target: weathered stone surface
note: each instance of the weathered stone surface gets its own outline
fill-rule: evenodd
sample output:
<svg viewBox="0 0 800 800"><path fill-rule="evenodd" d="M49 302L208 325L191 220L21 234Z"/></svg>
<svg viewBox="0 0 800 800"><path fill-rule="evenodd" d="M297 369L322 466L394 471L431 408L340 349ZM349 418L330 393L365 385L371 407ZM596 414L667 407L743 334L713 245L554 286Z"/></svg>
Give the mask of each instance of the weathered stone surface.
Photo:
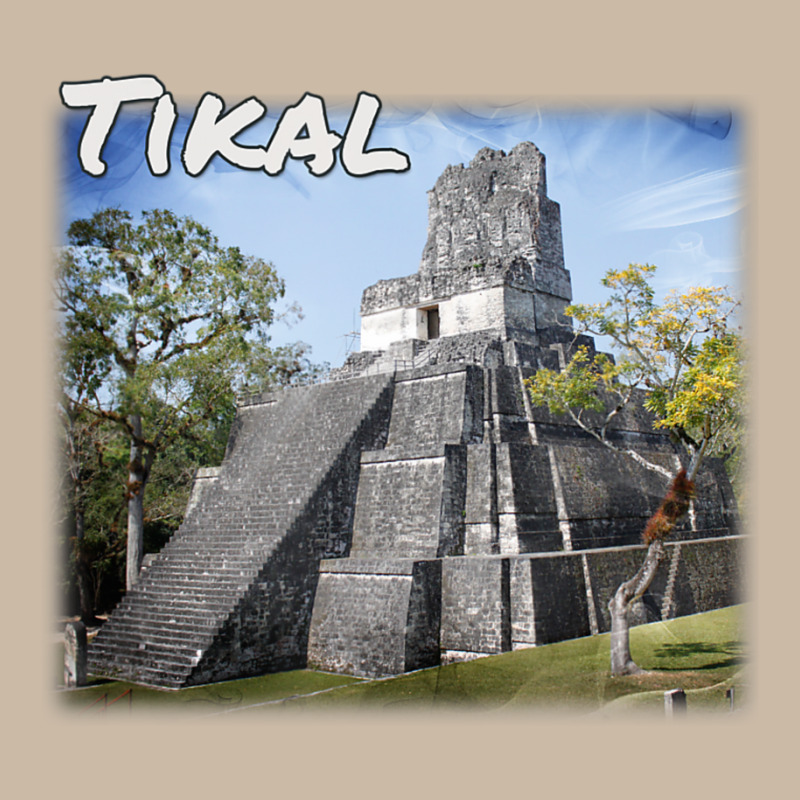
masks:
<svg viewBox="0 0 800 800"><path fill-rule="evenodd" d="M428 238L421 260L420 272L427 273L456 266L461 267L480 263L493 256L503 259L522 258L530 262L564 269L558 204L546 201L545 157L531 142L518 144L508 155L486 148L479 151L467 168L460 166L448 166L429 195L429 215ZM542 214L542 205L549 206Z"/></svg>
<svg viewBox="0 0 800 800"><path fill-rule="evenodd" d="M517 558L513 562L516 566L527 569L530 573L533 613L534 643L538 645L589 635L591 631L582 555L555 554L551 557Z"/></svg>
<svg viewBox="0 0 800 800"><path fill-rule="evenodd" d="M73 688L86 685L87 679L87 640L86 627L82 621L68 622L65 627L65 637L64 684L66 688Z"/></svg>
<svg viewBox="0 0 800 800"><path fill-rule="evenodd" d="M363 676L383 676L438 664L441 593L441 560L419 561L398 559L372 560L351 558L337 562L323 562L308 646L308 663L314 668Z"/></svg>
<svg viewBox="0 0 800 800"><path fill-rule="evenodd" d="M674 689L664 692L665 716L669 717L685 715L687 708L687 697L683 689Z"/></svg>
<svg viewBox="0 0 800 800"><path fill-rule="evenodd" d="M509 559L490 557L454 558L444 560L442 566L442 599L441 646L444 661L461 660L472 655L484 655L501 653L511 649L511 609Z"/></svg>
<svg viewBox="0 0 800 800"><path fill-rule="evenodd" d="M355 532L351 555L357 558L361 553L393 555L397 557L436 558L441 547L448 550L458 546L456 542L448 542L442 530L449 520L443 513L445 480L448 464L444 456L429 458L413 458L362 464L355 521Z"/></svg>
<svg viewBox="0 0 800 800"><path fill-rule="evenodd" d="M305 666L305 648L320 559L345 555L350 547L361 452L382 446L386 440L394 384L390 376L378 375L351 381L303 387L250 399L240 410L231 432L226 458L214 483L206 488L182 526L135 587L125 597L90 647L89 668L92 673L170 687Z"/></svg>
<svg viewBox="0 0 800 800"><path fill-rule="evenodd" d="M532 143L522 143L507 153L485 149L478 153L468 167L448 166L429 194L428 236L418 274L379 282L364 291L361 305L363 350L384 350L396 340L456 337L481 331L492 331L494 338L536 344L536 332L566 322L562 312L571 299L570 275L564 267L559 206L546 196L545 158ZM439 323L435 335L431 333L426 320L434 308Z"/></svg>
<svg viewBox="0 0 800 800"><path fill-rule="evenodd" d="M418 274L368 286L362 299L362 352L351 355L329 383L261 395L241 401L222 467L198 472L184 524L124 599L90 648L89 671L169 688L307 666L365 676L379 676L602 632L609 629L608 599L621 581L633 575L644 557L639 534L667 488L663 478L606 449L568 419L531 406L522 382L538 368L562 368L577 345L595 349L590 337L576 337L560 313L570 298L569 273L564 269L558 205L546 197L544 158L531 143L523 143L508 153L481 150L470 165L448 168L431 193L429 235ZM734 498L722 466L711 460L698 477L694 512L673 535L652 585L632 611L633 624L703 611L741 601L741 560ZM616 440L673 471L684 458L639 402L616 417L611 432Z"/></svg>

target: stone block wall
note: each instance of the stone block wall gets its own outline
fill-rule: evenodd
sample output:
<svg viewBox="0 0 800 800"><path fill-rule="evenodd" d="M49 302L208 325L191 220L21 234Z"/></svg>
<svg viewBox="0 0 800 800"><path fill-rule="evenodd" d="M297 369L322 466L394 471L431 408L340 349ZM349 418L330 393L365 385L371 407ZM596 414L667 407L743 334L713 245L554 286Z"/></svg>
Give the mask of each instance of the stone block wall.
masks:
<svg viewBox="0 0 800 800"><path fill-rule="evenodd" d="M540 645L589 635L591 631L583 563L583 557L564 554L555 554L551 557L535 558L512 558L511 562L518 579L513 586L515 603L521 607L531 606L531 616L525 621L529 624L523 628L522 622L525 617L520 607L519 622L515 629L514 647L536 644Z"/></svg>
<svg viewBox="0 0 800 800"><path fill-rule="evenodd" d="M387 447L401 446L408 448L435 443L467 443L481 440L483 435L483 373L479 367L450 365L415 369L397 375Z"/></svg>
<svg viewBox="0 0 800 800"><path fill-rule="evenodd" d="M363 676L389 674L439 663L439 618L442 564L464 549L467 454L468 442L483 436L483 371L479 368L450 365L413 370L397 375L386 448L362 454L351 551L348 558L323 563L316 596L308 648L309 664Z"/></svg>
<svg viewBox="0 0 800 800"><path fill-rule="evenodd" d="M507 286L503 281L504 272L495 277L484 271L482 281L475 280L475 270L470 270L469 275L472 285L468 291L459 291L457 286L451 287L452 294L423 293L420 286L415 285L419 292L404 298L409 305L399 306L392 305L394 290L398 288L385 281L380 294L375 288L363 304L372 309L369 313L362 313L361 334L361 346L364 351L385 350L398 341L413 339L428 340L427 326L424 313L430 305L438 309L440 324L438 337L444 338L483 331L493 331L502 339L516 338L534 344L536 340L535 302L532 287L516 288ZM566 301L562 299L560 309L566 305Z"/></svg>
<svg viewBox="0 0 800 800"><path fill-rule="evenodd" d="M361 676L384 676L435 665L439 662L439 642L441 583L441 562L404 559L352 559L322 562L308 648L309 667Z"/></svg>
<svg viewBox="0 0 800 800"><path fill-rule="evenodd" d="M694 542L683 542L672 545L676 550L680 568L676 574L674 595L671 599L670 616L681 616L744 602L745 575L743 568L744 559L742 554L745 544L742 538L730 539L716 538L702 541L702 546L693 547Z"/></svg>
<svg viewBox="0 0 800 800"><path fill-rule="evenodd" d="M385 350L393 343L399 340L415 339L420 338L418 319L419 311L414 307L397 307L379 311L370 315L362 315L361 324L361 346L364 352Z"/></svg>
<svg viewBox="0 0 800 800"><path fill-rule="evenodd" d="M508 313L506 297L507 291L503 285L475 290L467 293L459 293L438 303L440 322L440 336L445 337L483 330L500 329L507 320ZM529 314L532 323L532 306Z"/></svg>
<svg viewBox="0 0 800 800"><path fill-rule="evenodd" d="M451 337L443 337L426 343L423 353L423 357L429 365L467 364L485 367L496 367L503 363L503 344L500 337L500 330L494 331L483 331Z"/></svg>
<svg viewBox="0 0 800 800"><path fill-rule="evenodd" d="M442 561L442 624L441 643L443 663L607 632L611 629L608 602L622 581L635 575L645 556L644 545L570 552L454 558ZM630 611L632 626L706 611L742 602L742 537L726 536L718 538L666 543L665 556L649 589Z"/></svg>
<svg viewBox="0 0 800 800"><path fill-rule="evenodd" d="M311 625L308 649L308 663L312 668L358 675L397 674L404 671L405 633L412 579L412 564L393 561L362 563L357 559L346 559L344 564L325 562L320 565L320 575Z"/></svg>
<svg viewBox="0 0 800 800"><path fill-rule="evenodd" d="M480 262L488 255L519 256L533 261L537 254L546 250L540 239L554 232L539 224L539 207L541 198L546 196L545 158L532 143L521 143L508 154L486 148L478 152L468 167L457 165L447 167L429 194L428 238L421 258L420 272L432 272L454 265L458 266Z"/></svg>
<svg viewBox="0 0 800 800"><path fill-rule="evenodd" d="M545 446L530 445L519 442L498 444L498 522L506 545L503 552L538 552L560 549L565 545L559 526L559 509L553 481L550 450Z"/></svg>
<svg viewBox="0 0 800 800"><path fill-rule="evenodd" d="M182 526L127 595L89 648L90 671L153 685L173 687L303 666L319 560L348 554L350 545L361 451L382 446L386 440L393 383L390 376L380 375L353 381L305 387L252 398L238 413L221 470L200 494Z"/></svg>
<svg viewBox="0 0 800 800"><path fill-rule="evenodd" d="M499 534L497 514L497 487L496 446L490 443L472 445L466 449L466 477L464 519L465 526L464 541L464 554L469 555L486 555L499 552Z"/></svg>
<svg viewBox="0 0 800 800"><path fill-rule="evenodd" d="M389 555L401 558L431 558L463 552L463 527L465 452L463 446L441 446L424 449L400 450L390 449L363 454L351 556Z"/></svg>
<svg viewBox="0 0 800 800"><path fill-rule="evenodd" d="M314 410L327 405L326 414L313 413L303 420L304 432L295 442L296 467L291 469L285 457L280 464L283 491L294 494L283 502L291 508L294 499L296 515L291 524L274 541L255 580L226 622L221 634L204 654L192 678L191 684L223 680L230 677L305 667L309 627L318 579L318 566L321 559L346 556L350 548L361 455L364 449L386 442L391 404L391 381L384 375L363 380L385 388L368 413L353 430L353 405L357 408L365 402L354 403L354 393L368 388L362 381L338 386L338 393L345 401L341 407L316 386L308 394L315 397ZM304 488L313 485L313 494L304 497ZM344 442L344 446L337 452L331 444Z"/></svg>
<svg viewBox="0 0 800 800"><path fill-rule="evenodd" d="M428 237L417 274L376 283L365 290L362 299L362 349L385 349L395 340L426 337L418 322L421 307L438 305L442 336L454 336L484 330L499 330L502 339L536 344L536 331L568 323L562 312L571 299L570 277L564 262L559 204L546 197L545 158L532 143L522 143L507 154L487 148L479 152L468 166L449 166L429 193Z"/></svg>
<svg viewBox="0 0 800 800"><path fill-rule="evenodd" d="M579 549L637 543L647 521L659 506L666 490L666 480L655 472L641 468L627 455L614 453L601 447L571 446L550 447L553 468L557 473L572 548ZM675 455L669 450L662 452L648 450L647 457L674 471L678 465Z"/></svg>
<svg viewBox="0 0 800 800"><path fill-rule="evenodd" d="M484 655L498 654L511 649L511 605L509 560L493 557L449 558L442 563L442 600L441 639L442 663L469 659Z"/></svg>

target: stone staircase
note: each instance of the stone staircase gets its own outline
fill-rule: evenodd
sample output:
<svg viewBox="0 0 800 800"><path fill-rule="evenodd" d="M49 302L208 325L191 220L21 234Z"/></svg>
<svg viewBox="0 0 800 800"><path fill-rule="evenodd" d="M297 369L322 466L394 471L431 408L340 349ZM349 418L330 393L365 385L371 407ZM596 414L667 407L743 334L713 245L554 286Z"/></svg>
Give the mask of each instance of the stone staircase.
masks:
<svg viewBox="0 0 800 800"><path fill-rule="evenodd" d="M261 626L248 617L253 592L275 596L293 593L284 569L288 559L302 571L294 579L294 594L302 593L315 579L319 558L342 556L349 547L360 451L384 445L392 387L391 376L373 376L350 381L302 387L262 396L239 408L225 459L217 477L188 513L183 525L143 573L137 585L127 593L89 648L89 673L169 688L225 678L225 649L217 641L224 631L229 639L232 627L247 632L244 640L233 642L237 652L252 650L253 670L258 671L276 648L282 653L282 668L293 659L303 667L304 654L288 652L280 639L284 635L273 618ZM294 619L292 633L296 639L298 622ZM273 561L282 562L278 569L270 569ZM209 664L209 650L216 652Z"/></svg>

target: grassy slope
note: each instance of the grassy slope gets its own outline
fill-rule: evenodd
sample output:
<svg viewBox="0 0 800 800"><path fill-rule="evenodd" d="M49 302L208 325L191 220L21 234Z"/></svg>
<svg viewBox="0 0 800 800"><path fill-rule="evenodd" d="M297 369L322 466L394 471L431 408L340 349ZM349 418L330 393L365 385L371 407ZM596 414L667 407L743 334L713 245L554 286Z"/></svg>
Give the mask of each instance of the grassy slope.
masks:
<svg viewBox="0 0 800 800"><path fill-rule="evenodd" d="M742 607L735 607L631 629L631 653L641 667L658 672L638 677L611 678L608 670L609 648L608 635L595 636L422 671L387 680L366 681L303 670L166 693L134 687L134 707L196 710L208 714L237 708L239 713L256 714L279 708L310 709L397 708L491 710L543 707L609 714L636 708L663 710L663 691L682 687L689 696L689 707L726 711L725 689L735 685L737 705L746 689L742 672ZM70 706L84 708L105 693L111 701L130 686L119 682L106 682L60 695ZM129 710L125 699L108 711Z"/></svg>
<svg viewBox="0 0 800 800"><path fill-rule="evenodd" d="M741 699L744 687L741 672L742 645L740 638L741 608L736 607L680 619L633 628L631 640L632 655L643 668L658 671L646 676L614 678L609 675L609 635L585 638L419 672L389 680L345 687L318 696L290 701L290 705L307 707L360 706L432 708L508 709L541 706L582 711L596 711L610 703L635 694L637 706L663 708L663 691L681 687L688 693L690 706L726 708L725 688L736 683L737 698ZM629 700L621 706L635 705Z"/></svg>

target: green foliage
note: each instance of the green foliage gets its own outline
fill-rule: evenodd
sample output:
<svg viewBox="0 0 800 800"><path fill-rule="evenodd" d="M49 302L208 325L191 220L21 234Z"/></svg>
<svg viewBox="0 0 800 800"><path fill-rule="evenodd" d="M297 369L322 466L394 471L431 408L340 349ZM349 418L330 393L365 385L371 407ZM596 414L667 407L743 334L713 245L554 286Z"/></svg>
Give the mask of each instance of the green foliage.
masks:
<svg viewBox="0 0 800 800"><path fill-rule="evenodd" d="M647 394L643 405L655 415L655 427L666 429L691 450L696 463L706 454L729 456L739 450L744 402L743 342L737 329L732 326L731 317L739 303L723 288L695 287L683 293L671 292L662 304L657 304L649 280L657 268L651 265L632 264L623 270L607 272L602 283L612 293L606 302L590 305L571 304L565 312L575 320L576 332L610 337L617 355L616 362L601 353L591 358L586 347L577 347L564 371L539 370L527 383L533 403L547 405L552 413L566 414L609 446L609 423L644 389ZM598 415L587 417L587 411Z"/></svg>
<svg viewBox="0 0 800 800"><path fill-rule="evenodd" d="M223 248L209 230L190 218L181 218L168 211L144 211L140 225L134 225L130 213L108 208L89 219L71 223L68 233L70 245L60 252L56 280L64 357L64 375L69 385L91 401L95 409L116 405L121 415L137 412L151 414L154 399L163 405L155 428L176 423L176 417L189 413L206 417L207 406L232 398L252 364L284 381L302 370L303 348L276 352L269 347L268 328L277 319L273 304L284 295L284 284L269 262L243 255L237 247Z"/></svg>
<svg viewBox="0 0 800 800"><path fill-rule="evenodd" d="M62 424L59 444L62 469L61 497L63 513L62 525L65 571L63 578L63 586L68 607L80 605L81 615L88 624L92 622L96 611L101 611L115 602L119 588L118 572L124 563L124 493L119 477L128 462L124 439L112 425L71 404L65 396L58 408ZM70 595L77 593L74 601Z"/></svg>
<svg viewBox="0 0 800 800"><path fill-rule="evenodd" d="M271 348L268 328L280 317L274 306L284 295L284 283L270 263L221 244L209 229L194 220L166 210L144 211L138 221L121 209L105 209L68 226L68 244L58 252L55 281L61 360L61 415L66 474L70 476L69 506L73 518L83 517L77 536L84 551L100 538L108 544L108 553L91 550L95 566L114 559L124 532L125 504L142 503L151 546L156 547L179 524L195 467L221 462L238 392L317 378L322 370L309 363L305 344ZM296 316L300 310L291 307L285 315ZM140 540L145 531L134 531Z"/></svg>
<svg viewBox="0 0 800 800"><path fill-rule="evenodd" d="M559 415L567 413L572 409L577 409L579 415L584 409L601 413L606 407L599 390L613 386L617 371L610 359L599 356L592 359L586 346L579 346L562 372L542 368L527 383L532 402L537 405L546 405L551 412Z"/></svg>

